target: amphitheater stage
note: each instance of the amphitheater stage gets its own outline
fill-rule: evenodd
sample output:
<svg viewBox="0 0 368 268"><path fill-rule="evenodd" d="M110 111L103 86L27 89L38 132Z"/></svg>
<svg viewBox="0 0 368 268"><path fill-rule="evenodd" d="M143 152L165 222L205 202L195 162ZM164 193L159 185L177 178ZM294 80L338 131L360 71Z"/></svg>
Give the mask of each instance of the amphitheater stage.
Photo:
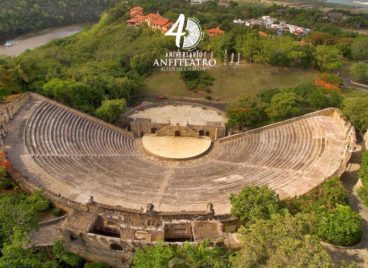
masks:
<svg viewBox="0 0 368 268"><path fill-rule="evenodd" d="M129 116L129 117L133 119L140 118L145 118L149 119L153 123L166 123L170 122L171 125L175 125L186 126L187 124L198 125L205 125L209 122L218 122L224 125L227 121L226 117L221 113L215 110L196 106L192 105L181 105L168 105L148 108L142 111L139 111Z"/></svg>
<svg viewBox="0 0 368 268"><path fill-rule="evenodd" d="M211 139L207 137L196 138L188 137L182 137L160 136L146 134L142 139L142 143L145 150L152 154L161 158L181 160L193 158L200 156L204 154L210 149L211 145Z"/></svg>

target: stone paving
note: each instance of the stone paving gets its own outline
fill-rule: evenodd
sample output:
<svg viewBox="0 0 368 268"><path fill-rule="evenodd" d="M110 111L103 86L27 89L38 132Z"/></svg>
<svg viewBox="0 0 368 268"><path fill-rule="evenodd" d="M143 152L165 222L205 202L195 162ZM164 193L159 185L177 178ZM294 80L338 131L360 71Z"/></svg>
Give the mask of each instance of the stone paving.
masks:
<svg viewBox="0 0 368 268"><path fill-rule="evenodd" d="M188 123L192 125L207 125L207 122L218 122L224 125L227 121L226 117L215 110L211 109L206 109L202 107L197 106L183 105L167 105L162 107L156 107L148 108L142 111L139 111L129 116L131 118L144 118L151 119L152 123L161 123L165 124L170 122L173 126L178 124L185 127Z"/></svg>

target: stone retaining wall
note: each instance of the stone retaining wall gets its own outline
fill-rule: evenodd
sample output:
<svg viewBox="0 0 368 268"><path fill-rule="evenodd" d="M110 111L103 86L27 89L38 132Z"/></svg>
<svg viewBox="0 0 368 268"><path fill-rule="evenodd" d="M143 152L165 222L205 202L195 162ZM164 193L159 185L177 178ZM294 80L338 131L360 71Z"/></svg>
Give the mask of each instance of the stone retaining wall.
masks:
<svg viewBox="0 0 368 268"><path fill-rule="evenodd" d="M188 127L182 126L178 126L170 125L169 123L165 124L161 123L154 123L149 119L139 118L135 119L129 119L128 117L136 112L136 109L131 109L122 116L123 118L121 121L123 126L124 125L130 124L131 131L137 136L135 137L140 137L144 134L152 133L151 129L156 129L158 135L174 136L175 131L180 131L182 136L192 137L196 137L200 136L198 131L203 131L203 133L207 133L210 138L215 140L226 135L226 125L220 125L212 124L208 121L206 125L196 125L188 124ZM189 102L183 101L177 101L168 100L157 103L150 103L142 105L146 109L163 106L170 105L186 105L200 107L204 109L209 109L213 110L222 115L226 116L224 112L216 108L199 103L194 104Z"/></svg>
<svg viewBox="0 0 368 268"><path fill-rule="evenodd" d="M28 102L30 95L27 93L19 96L16 100L6 103L1 107L0 112L0 150L4 150L4 143L3 139L7 134L7 125L9 122L17 112L24 104Z"/></svg>

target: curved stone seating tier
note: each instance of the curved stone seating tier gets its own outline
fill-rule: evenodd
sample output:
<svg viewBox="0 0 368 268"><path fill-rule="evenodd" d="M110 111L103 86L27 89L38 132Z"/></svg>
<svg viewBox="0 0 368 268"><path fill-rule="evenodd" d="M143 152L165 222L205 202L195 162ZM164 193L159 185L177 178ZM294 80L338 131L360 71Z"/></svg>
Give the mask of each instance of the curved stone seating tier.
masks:
<svg viewBox="0 0 368 268"><path fill-rule="evenodd" d="M148 203L153 203L157 211L204 211L208 203L213 203L216 214L230 213L229 195L240 191L244 186L252 184L266 185L277 191L282 198L294 197L305 193L336 173L347 164L354 129L343 120L338 110L329 109L229 137L224 138L214 144L209 153L199 158L186 161L166 161L155 158L145 153L139 140L136 140L127 132L37 95L31 94L30 100L18 112L8 126L10 132L18 135L8 135L5 141L6 149L14 167L33 183L73 201L86 203L91 195L98 203L134 209L140 209Z"/></svg>

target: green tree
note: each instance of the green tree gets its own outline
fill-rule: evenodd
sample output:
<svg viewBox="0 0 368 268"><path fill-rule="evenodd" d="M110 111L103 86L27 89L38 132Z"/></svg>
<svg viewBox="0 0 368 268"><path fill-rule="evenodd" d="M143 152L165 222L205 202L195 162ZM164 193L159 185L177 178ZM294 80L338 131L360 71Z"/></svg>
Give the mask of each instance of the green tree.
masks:
<svg viewBox="0 0 368 268"><path fill-rule="evenodd" d="M161 242L155 246L146 246L137 250L133 258L133 267L137 268L141 268L182 267L186 267L199 268L203 267L224 268L229 267L229 252L226 248L218 246L212 246L206 241L199 244L184 243L184 246L174 247Z"/></svg>
<svg viewBox="0 0 368 268"><path fill-rule="evenodd" d="M12 93L21 91L22 88L21 83L21 78L19 74L19 69L14 60L8 58L4 58L0 56L0 100Z"/></svg>
<svg viewBox="0 0 368 268"><path fill-rule="evenodd" d="M287 66L291 63L292 57L296 57L299 56L294 49L295 46L294 41L291 37L287 36L283 36L277 39L265 38L262 40L263 46L262 53L264 61L272 65L283 66Z"/></svg>
<svg viewBox="0 0 368 268"><path fill-rule="evenodd" d="M85 268L109 268L109 266L105 264L101 263L87 263L82 267Z"/></svg>
<svg viewBox="0 0 368 268"><path fill-rule="evenodd" d="M230 267L229 262L229 251L223 247L216 246L212 246L206 241L197 245L185 243L183 247L178 247L176 257L170 261L170 264L174 264L174 267L190 267L195 268L206 267L223 268Z"/></svg>
<svg viewBox="0 0 368 268"><path fill-rule="evenodd" d="M367 82L368 82L368 63L364 62L360 62L352 64L350 71L354 78L360 81Z"/></svg>
<svg viewBox="0 0 368 268"><path fill-rule="evenodd" d="M55 78L43 85L42 91L45 95L65 104L86 112L92 113L95 109L101 103L104 93L101 89L97 89L94 91L86 85L82 83L69 80L63 80Z"/></svg>
<svg viewBox="0 0 368 268"><path fill-rule="evenodd" d="M275 192L269 189L265 186L248 186L243 189L238 195L231 195L230 199L232 207L231 210L231 214L237 217L242 221L250 224L254 222L259 219L269 219L274 214L280 211L281 207L280 202Z"/></svg>
<svg viewBox="0 0 368 268"><path fill-rule="evenodd" d="M271 100L270 106L266 109L267 112L270 117L271 118L276 121L277 120L281 120L296 116L301 114L302 109L301 111L302 102L303 102L302 98L295 93L290 91L284 91L274 95Z"/></svg>
<svg viewBox="0 0 368 268"><path fill-rule="evenodd" d="M19 230L15 230L12 236L11 241L5 244L2 250L2 255L0 258L0 268L56 268L58 267L57 263L53 260L49 260L47 255L42 252L33 251L26 246L30 243L27 238L27 234Z"/></svg>
<svg viewBox="0 0 368 268"><path fill-rule="evenodd" d="M1 167L0 168L0 179L4 179L7 175L7 170L5 168Z"/></svg>
<svg viewBox="0 0 368 268"><path fill-rule="evenodd" d="M309 227L306 220L299 217L294 217L288 214L284 215L274 214L271 220L259 220L249 227L243 227L238 231L241 244L241 249L230 259L233 267L245 268L246 267L334 267L331 257L324 251L318 239L314 236L308 234Z"/></svg>
<svg viewBox="0 0 368 268"><path fill-rule="evenodd" d="M356 244L360 241L362 234L362 224L360 216L357 212L351 210L351 208L347 206L343 206L339 205L336 209L331 212L326 211L321 213L323 214L319 216L319 221L317 229L317 233L320 238L328 242L330 242L336 245L347 246L351 246Z"/></svg>
<svg viewBox="0 0 368 268"><path fill-rule="evenodd" d="M362 187L359 188L358 191L359 196L363 203L367 206L368 206L368 151L364 151L362 154L362 159L360 168L359 172L359 176L362 182Z"/></svg>
<svg viewBox="0 0 368 268"><path fill-rule="evenodd" d="M320 70L330 72L336 71L341 68L342 64L342 56L340 50L331 46L321 45L316 47L316 50L314 55L315 61L315 66Z"/></svg>
<svg viewBox="0 0 368 268"><path fill-rule="evenodd" d="M322 89L315 89L309 96L308 100L311 106L316 109L320 109L328 106L328 100Z"/></svg>
<svg viewBox="0 0 368 268"><path fill-rule="evenodd" d="M79 256L75 254L66 251L62 240L57 240L54 244L52 251L54 256L59 262L60 263L65 265L65 264L73 268L78 268L83 267L83 259Z"/></svg>
<svg viewBox="0 0 368 268"><path fill-rule="evenodd" d="M108 122L113 123L117 122L121 115L125 110L126 108L126 103L124 99L117 99L107 100L107 99L103 101L101 106L96 110L96 116Z"/></svg>
<svg viewBox="0 0 368 268"><path fill-rule="evenodd" d="M366 96L360 96L362 97L346 98L344 99L343 104L343 109L342 107L343 112L348 118L349 120L354 126L357 130L364 134L367 131L368 127L368 97Z"/></svg>
<svg viewBox="0 0 368 268"><path fill-rule="evenodd" d="M237 38L236 43L236 47L238 52L242 53L243 57L250 63L251 63L256 60L257 60L258 56L260 53L262 48L262 44L259 35L256 31L250 31L245 35L243 35Z"/></svg>
<svg viewBox="0 0 368 268"><path fill-rule="evenodd" d="M0 247L4 242L9 243L14 232L14 226L17 226L20 232L24 233L28 232L37 226L37 214L32 204L27 202L27 196L23 194L8 193L0 195Z"/></svg>
<svg viewBox="0 0 368 268"><path fill-rule="evenodd" d="M255 127L266 121L267 117L261 104L246 97L239 99L234 103L230 106L227 112L228 120L227 124L229 128L239 127L240 129L245 128L250 128Z"/></svg>
<svg viewBox="0 0 368 268"><path fill-rule="evenodd" d="M321 211L321 209L326 209L330 211L334 210L339 205L349 206L348 192L342 184L341 180L337 177L333 177L325 182L321 185L310 192L304 195L289 200L283 201L284 205L294 214L301 213L299 212L308 213L317 213Z"/></svg>
<svg viewBox="0 0 368 268"><path fill-rule="evenodd" d="M33 193L27 197L26 202L32 206L37 212L41 212L45 211L50 208L51 203L50 202L47 198L42 195L41 192L38 191Z"/></svg>
<svg viewBox="0 0 368 268"><path fill-rule="evenodd" d="M185 83L189 90L197 90L206 89L213 84L214 79L208 72L202 71L201 72L195 71L182 71L181 73L181 77L182 79Z"/></svg>
<svg viewBox="0 0 368 268"><path fill-rule="evenodd" d="M210 50L212 50L216 56L218 58L222 60L224 59L224 52L226 48L229 53L234 47L235 45L235 41L232 36L229 32L229 34L225 34L213 37L210 38L209 44L207 48L205 49Z"/></svg>
<svg viewBox="0 0 368 268"><path fill-rule="evenodd" d="M363 61L368 60L368 38L366 37L359 37L354 40L352 44L351 49L353 59L357 60L361 60Z"/></svg>
<svg viewBox="0 0 368 268"><path fill-rule="evenodd" d="M133 267L138 268L157 268L168 267L169 262L173 259L176 253L175 249L163 243L160 243L155 246L147 246L143 248L138 249L135 253L132 261Z"/></svg>

